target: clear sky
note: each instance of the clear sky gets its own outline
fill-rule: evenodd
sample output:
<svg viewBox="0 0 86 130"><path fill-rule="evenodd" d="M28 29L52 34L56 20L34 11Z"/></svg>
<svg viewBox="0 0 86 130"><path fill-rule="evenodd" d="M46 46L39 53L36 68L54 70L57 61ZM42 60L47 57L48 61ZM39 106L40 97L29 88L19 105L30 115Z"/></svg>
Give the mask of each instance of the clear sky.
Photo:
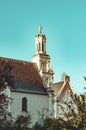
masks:
<svg viewBox="0 0 86 130"><path fill-rule="evenodd" d="M70 76L70 80L71 84L72 85L75 92L79 93L83 92L83 88L86 84L82 76L86 76L86 0L0 0L0 55L1 57L5 57L22 60L31 61L32 55L34 54L35 50L35 45L34 38L36 33L37 35L38 31L38 26L42 24L43 31L41 32L46 35L47 41L46 40L47 48L47 53L50 55L51 59L51 67L53 67L54 73L54 82L62 80L61 79L61 74L64 72Z"/></svg>

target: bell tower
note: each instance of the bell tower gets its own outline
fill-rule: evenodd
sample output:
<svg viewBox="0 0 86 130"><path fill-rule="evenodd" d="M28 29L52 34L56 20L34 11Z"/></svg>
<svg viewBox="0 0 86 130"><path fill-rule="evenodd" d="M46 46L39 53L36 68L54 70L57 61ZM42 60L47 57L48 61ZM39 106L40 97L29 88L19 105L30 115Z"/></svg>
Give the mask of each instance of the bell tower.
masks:
<svg viewBox="0 0 86 130"><path fill-rule="evenodd" d="M50 67L50 56L47 54L46 49L46 38L45 34L42 34L42 28L43 27L39 26L39 32L35 37L35 53L32 58L32 62L38 63L37 64L39 71L39 72L41 76L44 81L46 88L51 88L52 87L53 79L53 74L54 74L52 69Z"/></svg>
<svg viewBox="0 0 86 130"><path fill-rule="evenodd" d="M36 49L35 52L36 50L35 54L46 54L46 36L44 35L42 35L42 28L43 27L39 26L39 34L35 36Z"/></svg>
<svg viewBox="0 0 86 130"><path fill-rule="evenodd" d="M53 112L54 114L54 103L53 105L54 97L54 91L52 90L53 84L53 74L54 74L52 69L50 67L50 56L47 54L46 49L46 38L45 34L42 34L42 28L40 25L39 29L39 33L35 36L35 53L32 58L32 62L35 62L37 64L39 72L44 82L44 85L47 90L48 94L49 104L49 115L50 117L54 117Z"/></svg>

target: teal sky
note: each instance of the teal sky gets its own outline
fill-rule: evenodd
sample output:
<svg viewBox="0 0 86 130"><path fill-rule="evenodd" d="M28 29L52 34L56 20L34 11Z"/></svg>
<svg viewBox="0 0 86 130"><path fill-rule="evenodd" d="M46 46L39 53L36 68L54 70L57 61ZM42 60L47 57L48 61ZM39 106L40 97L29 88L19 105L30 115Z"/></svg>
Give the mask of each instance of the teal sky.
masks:
<svg viewBox="0 0 86 130"><path fill-rule="evenodd" d="M38 25L42 25L43 28L42 33L46 35L47 41L46 40L47 48L47 53L50 55L51 59L51 66L53 69L55 74L54 75L54 82L62 80L61 79L61 74L64 72L70 76L70 80L71 84L72 85L75 92L79 93L83 92L83 88L86 84L82 76L86 76L86 0L0 0L0 55L1 57L5 57L22 60L31 61L32 55L34 54L35 50L35 46L34 37L38 32Z"/></svg>

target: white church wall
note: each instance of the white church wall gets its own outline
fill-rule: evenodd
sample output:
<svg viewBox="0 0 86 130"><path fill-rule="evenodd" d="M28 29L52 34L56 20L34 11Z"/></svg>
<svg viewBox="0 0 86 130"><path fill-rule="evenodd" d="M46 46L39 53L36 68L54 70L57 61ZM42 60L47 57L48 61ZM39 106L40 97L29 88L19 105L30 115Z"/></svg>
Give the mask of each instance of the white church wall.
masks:
<svg viewBox="0 0 86 130"><path fill-rule="evenodd" d="M11 105L11 112L14 118L15 119L17 115L20 115L25 113L26 114L25 112L22 112L22 99L23 97L27 98L27 111L30 112L31 112L32 120L32 126L35 122L40 121L40 123L42 122L44 117L48 115L48 96L46 95L47 96L43 95L31 94L26 93L12 92L11 91L11 96L13 99L13 103Z"/></svg>
<svg viewBox="0 0 86 130"><path fill-rule="evenodd" d="M49 117L54 118L54 97L52 93L49 93Z"/></svg>

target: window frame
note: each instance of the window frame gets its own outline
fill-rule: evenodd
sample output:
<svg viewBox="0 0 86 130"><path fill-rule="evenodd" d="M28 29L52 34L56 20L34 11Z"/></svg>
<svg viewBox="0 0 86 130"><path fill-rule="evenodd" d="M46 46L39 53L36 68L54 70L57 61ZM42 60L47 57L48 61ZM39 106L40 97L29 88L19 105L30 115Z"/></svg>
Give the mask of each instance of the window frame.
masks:
<svg viewBox="0 0 86 130"><path fill-rule="evenodd" d="M22 110L23 112L27 112L27 99L28 98L24 97L22 99Z"/></svg>

